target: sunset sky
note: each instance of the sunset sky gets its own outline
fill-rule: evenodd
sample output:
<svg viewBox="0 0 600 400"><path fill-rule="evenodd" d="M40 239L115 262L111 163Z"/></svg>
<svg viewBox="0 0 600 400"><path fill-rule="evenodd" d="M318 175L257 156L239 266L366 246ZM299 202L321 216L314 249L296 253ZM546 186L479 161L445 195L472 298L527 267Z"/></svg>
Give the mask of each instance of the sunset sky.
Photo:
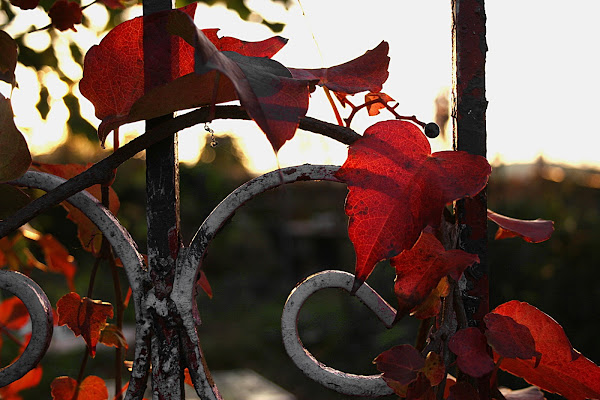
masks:
<svg viewBox="0 0 600 400"><path fill-rule="evenodd" d="M600 2L593 0L575 0L567 4L552 0L490 0L486 2L488 52L486 64L488 153L488 159L493 163L531 162L541 155L551 162L600 168L595 141L600 134L600 127L595 119L600 102L600 56L595 43L600 36L600 26L596 19L600 12ZM281 35L291 40L274 58L287 66L311 68L335 65L355 58L385 40L390 44L390 76L382 90L399 102L398 113L415 116L426 122L433 120L433 101L439 91L451 85L451 67L450 2L446 0L411 1L399 0L302 0L303 10L296 2L288 9L267 0L246 0L247 5L268 20L285 22L286 26ZM62 100L70 90L80 99L82 115L97 127L98 122L93 115L93 107L79 95L77 86L69 87L56 72L49 70L38 71L20 66L17 70L18 89L11 96L17 124L26 136L34 153L52 151L54 146L66 139L68 110ZM347 155L345 146L314 134L299 131L296 138L280 150L280 165L285 166L309 162L341 164ZM252 122L214 121L212 127L217 134L232 134L238 138L248 159L247 165L256 173L275 169L277 164L269 144ZM102 5L94 5L85 10L96 26L78 28L78 32L63 32L52 42L46 31L26 35L27 44L42 50L52 45L57 54L67 54L68 45L73 42L84 52L101 39L99 32L106 25L107 15ZM249 40L259 40L273 35L265 25L243 21L235 13L220 6L209 7L199 4L196 20L201 28L220 27L222 34ZM180 134L182 161L196 162L206 136L201 126ZM25 15L5 29L14 36L34 25L40 27L48 23L46 14L34 11L20 12ZM312 95L308 115L335 123L335 118L321 90ZM49 89L51 109L45 121L32 110L40 97L36 76L40 77ZM82 70L69 55L60 60L59 69L72 80L80 79ZM359 132L378 120L392 118L385 114L381 118L362 115L353 122L352 128ZM122 130L124 135L139 134L142 128L139 124ZM449 144L437 139L431 142L434 150L449 148ZM125 19L141 14L141 7L136 7L127 11Z"/></svg>

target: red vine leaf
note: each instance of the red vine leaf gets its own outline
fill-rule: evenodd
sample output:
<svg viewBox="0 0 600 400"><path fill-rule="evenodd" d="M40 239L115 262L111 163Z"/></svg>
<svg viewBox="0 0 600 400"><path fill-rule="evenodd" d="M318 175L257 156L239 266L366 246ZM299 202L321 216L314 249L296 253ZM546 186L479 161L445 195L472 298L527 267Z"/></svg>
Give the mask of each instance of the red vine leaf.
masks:
<svg viewBox="0 0 600 400"><path fill-rule="evenodd" d="M13 5L25 10L33 9L37 7L39 3L39 0L12 0L9 2Z"/></svg>
<svg viewBox="0 0 600 400"><path fill-rule="evenodd" d="M478 328L470 327L458 331L452 337L449 342L448 347L453 353L457 355L457 364L461 371L473 377L478 378L490 373L494 368L494 362L487 351L487 342L485 337Z"/></svg>
<svg viewBox="0 0 600 400"><path fill-rule="evenodd" d="M112 324L106 324L100 333L99 342L107 346L119 348L123 348L126 350L128 349L128 345L126 339L123 334L121 330L116 325Z"/></svg>
<svg viewBox="0 0 600 400"><path fill-rule="evenodd" d="M77 293L72 292L63 296L57 303L57 311L59 316L58 325L67 325L74 333L77 336L81 335L84 339L88 347L91 356L95 357L96 345L99 339L101 330L105 327L107 318L112 318L113 314L112 304L90 299L86 297L81 298Z"/></svg>
<svg viewBox="0 0 600 400"><path fill-rule="evenodd" d="M0 331L4 329L18 330L25 326L29 320L29 314L23 302L18 297L14 296L6 299L0 303Z"/></svg>
<svg viewBox="0 0 600 400"><path fill-rule="evenodd" d="M99 251L102 237L100 231L93 222L86 217L84 213L67 202L60 203L68 212L67 218L74 222L78 228L78 237L80 242L85 250L95 254ZM69 179L81 173L94 164L80 165L82 164L46 164L37 162L33 165L40 171L49 173L61 177L65 179ZM116 193L112 187L109 187L109 209L115 216L120 208L120 203ZM86 191L100 201L102 199L100 183L86 189Z"/></svg>
<svg viewBox="0 0 600 400"><path fill-rule="evenodd" d="M481 399L476 389L467 382L459 382L451 386L449 390L450 395L447 398L447 400L476 400Z"/></svg>
<svg viewBox="0 0 600 400"><path fill-rule="evenodd" d="M441 298L449 295L450 287L447 277L443 277L439 282L435 289L433 289L424 301L416 307L411 310L411 316L420 319L426 319L438 315L441 309Z"/></svg>
<svg viewBox="0 0 600 400"><path fill-rule="evenodd" d="M554 231L554 222L549 220L535 219L537 220L521 220L512 218L487 210L488 219L496 223L499 227L495 237L496 240L507 238L517 237L522 237L526 242L537 243L545 241L549 239Z"/></svg>
<svg viewBox="0 0 600 400"><path fill-rule="evenodd" d="M287 42L287 39L277 36L258 42L249 42L231 37L219 37L217 33L221 29L215 28L201 30L204 34L219 51L232 51L247 56L272 58Z"/></svg>
<svg viewBox="0 0 600 400"><path fill-rule="evenodd" d="M533 357L539 357L540 355L535 348L535 342L529 329L525 326L518 323L510 317L493 313L489 313L483 318L486 325L485 337L486 335L488 343L496 353L505 358L512 358L529 359Z"/></svg>
<svg viewBox="0 0 600 400"><path fill-rule="evenodd" d="M7 33L0 29L0 80L8 83L15 87L16 83L14 72L17 64L18 48L16 41Z"/></svg>
<svg viewBox="0 0 600 400"><path fill-rule="evenodd" d="M371 101L380 100L366 106L369 116L374 116L379 114L381 109L385 108L385 103L396 101L388 95L384 93L380 92L370 92L365 95L365 104Z"/></svg>
<svg viewBox="0 0 600 400"><path fill-rule="evenodd" d="M54 27L59 30L62 31L69 29L76 31L75 24L80 24L82 20L82 11L81 7L78 3L65 0L56 0L50 9L48 13Z"/></svg>
<svg viewBox="0 0 600 400"><path fill-rule="evenodd" d="M359 281L364 281L370 274L378 262L395 256L405 249L410 249L418 239L421 232L427 225L438 226L446 204L458 199L477 194L486 184L491 168L485 158L458 151L445 151L432 154L429 143L422 131L410 122L394 120L377 123L366 130L364 136L350 146L348 158L335 175L348 184L349 189L345 209L349 219L348 233L356 251L356 276Z"/></svg>
<svg viewBox="0 0 600 400"><path fill-rule="evenodd" d="M422 371L427 378L429 379L431 386L436 386L440 384L442 380L446 378L446 371L444 363L441 357L438 353L433 352L429 352L426 358L425 365L422 369Z"/></svg>
<svg viewBox="0 0 600 400"><path fill-rule="evenodd" d="M420 352L410 345L401 345L395 346L377 356L373 362L379 371L383 373L383 377L385 381L391 380L404 385L411 383L417 379L417 374L425 365L425 359Z"/></svg>
<svg viewBox="0 0 600 400"><path fill-rule="evenodd" d="M56 238L50 234L45 234L38 239L37 242L40 246L44 254L46 264L50 271L64 275L70 290L74 291L74 277L77 269L74 258Z"/></svg>
<svg viewBox="0 0 600 400"><path fill-rule="evenodd" d="M31 388L38 386L41 380L42 376L42 367L37 366L22 377L6 386L0 388L0 397L4 400L23 400L19 393L23 390Z"/></svg>
<svg viewBox="0 0 600 400"><path fill-rule="evenodd" d="M412 248L404 251L390 260L391 265L396 269L396 276L394 290L399 303L396 320L401 318L425 300L431 292L435 289L442 278L450 273L457 281L467 267L479 261L478 256L456 249L446 251L444 247L434 235L430 233L422 232L418 240Z"/></svg>
<svg viewBox="0 0 600 400"><path fill-rule="evenodd" d="M388 56L389 46L387 42L382 41L378 46L353 60L333 67L316 69L302 69L290 68L293 78L312 81L318 81L319 85L324 86L333 91L344 95L357 93L366 91L377 92L381 90L383 84L387 79L389 74L387 70L390 60Z"/></svg>
<svg viewBox="0 0 600 400"><path fill-rule="evenodd" d="M541 355L539 362L534 358L523 360L516 358L506 358L500 363L500 368L524 379L531 384L549 392L557 393L571 400L595 399L600 398L600 368L573 348L562 327L552 318L538 309L526 303L517 301L511 301L497 307L492 313L510 317L518 323L527 327L530 331L535 343L535 348Z"/></svg>
<svg viewBox="0 0 600 400"><path fill-rule="evenodd" d="M79 384L77 400L104 400L108 399L108 391L105 383L103 379L96 376L88 376ZM51 393L53 400L72 400L77 388L77 381L74 379L66 376L62 376L54 379L51 384Z"/></svg>
<svg viewBox="0 0 600 400"><path fill-rule="evenodd" d="M13 116L13 111L9 100L0 95L0 183L18 178L25 173L31 164L31 156L26 142L22 134L17 128L14 123Z"/></svg>

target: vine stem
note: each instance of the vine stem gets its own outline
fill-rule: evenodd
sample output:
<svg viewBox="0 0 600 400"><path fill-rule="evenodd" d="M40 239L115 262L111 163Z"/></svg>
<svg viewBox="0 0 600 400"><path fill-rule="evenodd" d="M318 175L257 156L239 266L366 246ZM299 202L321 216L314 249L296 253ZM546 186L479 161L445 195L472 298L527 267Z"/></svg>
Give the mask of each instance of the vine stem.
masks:
<svg viewBox="0 0 600 400"><path fill-rule="evenodd" d="M120 148L82 173L72 178L53 190L34 200L0 223L0 238L4 237L47 209L58 204L73 195L95 184L110 182L114 176L112 171L144 149L177 132L191 126L209 121L209 107L204 107L179 116L148 130L143 134ZM351 129L308 117L300 118L299 128L329 137L348 145L352 143L362 136ZM246 111L239 106L216 106L214 119L250 119Z"/></svg>

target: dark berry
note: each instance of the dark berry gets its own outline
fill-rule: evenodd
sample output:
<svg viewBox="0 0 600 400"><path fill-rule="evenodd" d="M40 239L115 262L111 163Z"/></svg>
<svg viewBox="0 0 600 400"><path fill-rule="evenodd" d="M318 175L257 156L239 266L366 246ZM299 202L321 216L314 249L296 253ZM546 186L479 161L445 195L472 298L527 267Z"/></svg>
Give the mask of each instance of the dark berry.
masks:
<svg viewBox="0 0 600 400"><path fill-rule="evenodd" d="M435 123L431 122L427 124L426 125L424 129L425 135L430 138L435 138L440 135L440 130L439 126Z"/></svg>

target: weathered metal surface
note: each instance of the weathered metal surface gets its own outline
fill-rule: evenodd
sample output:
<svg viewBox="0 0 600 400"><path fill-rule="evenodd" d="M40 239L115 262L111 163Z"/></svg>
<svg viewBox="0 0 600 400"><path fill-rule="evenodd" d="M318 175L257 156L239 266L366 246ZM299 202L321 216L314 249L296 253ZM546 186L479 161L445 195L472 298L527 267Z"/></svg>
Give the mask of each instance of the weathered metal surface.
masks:
<svg viewBox="0 0 600 400"><path fill-rule="evenodd" d="M309 377L324 386L346 395L375 397L388 395L394 392L382 378L382 374L374 375L358 375L343 372L327 366L318 361L303 345L298 333L297 322L300 311L306 300L313 294L321 290L331 288L341 288L351 294L355 276L343 271L329 270L312 275L298 285L290 294L285 304L281 320L283 341L286 351L294 363ZM371 288L368 284L364 283L355 293L356 297L372 311L383 323L386 327L390 328L396 316L396 310L392 307Z"/></svg>
<svg viewBox="0 0 600 400"><path fill-rule="evenodd" d="M0 270L0 289L4 289L18 297L24 304L29 312L32 326L32 336L25 350L15 362L4 368L0 369L0 387L7 385L23 376L29 371L36 367L45 354L52 339L53 327L53 318L51 305L47 297L41 288L32 280L19 272L6 270Z"/></svg>

